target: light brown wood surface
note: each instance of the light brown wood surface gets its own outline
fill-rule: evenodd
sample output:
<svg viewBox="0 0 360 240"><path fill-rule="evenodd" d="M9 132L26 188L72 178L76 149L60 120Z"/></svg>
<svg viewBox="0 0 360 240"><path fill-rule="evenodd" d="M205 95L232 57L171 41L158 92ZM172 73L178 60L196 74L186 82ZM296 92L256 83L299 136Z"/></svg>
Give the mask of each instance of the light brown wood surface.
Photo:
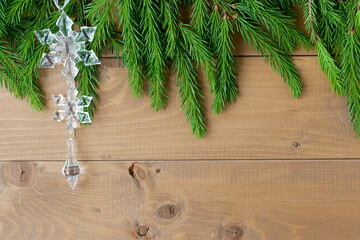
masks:
<svg viewBox="0 0 360 240"><path fill-rule="evenodd" d="M32 112L25 100L16 100L4 89L0 90L0 201L0 239L40 239L129 240L133 239L176 240L359 240L360 233L360 139L353 133L344 97L340 97L331 91L329 81L323 76L313 53L295 53L294 60L303 81L303 96L294 100L287 85L262 59L244 48L243 55L237 55L240 98L217 117L211 113L212 96L208 94L204 76L200 77L205 98L208 132L206 139L200 140L193 136L182 112L174 77L170 73L168 86L169 103L165 111L155 112L150 109L148 95L141 99L132 99L127 83L127 70L113 58L106 57L102 59L99 97L93 125L77 129L76 148L83 171L75 191L71 191L61 171L66 155L65 125L50 120L55 109L50 94L65 93L66 84L59 68L41 71L40 83L44 91L47 109L40 113Z"/></svg>
<svg viewBox="0 0 360 240"><path fill-rule="evenodd" d="M72 192L59 171L63 163L59 162L5 163L1 164L0 199L0 239L84 239L88 240L107 239L120 239L185 240L183 239L226 240L248 239L255 240L306 240L320 240L358 239L360 232L360 162L356 160L330 160L318 161L314 160L264 161L220 161L170 161L138 163L123 161L92 161L82 162L84 170L76 191Z"/></svg>
<svg viewBox="0 0 360 240"><path fill-rule="evenodd" d="M208 95L207 85L202 84L205 96L208 133L206 139L200 140L190 133L190 127L181 111L177 88L173 76L168 80L169 103L165 111L156 112L150 109L148 95L141 99L132 98L128 87L126 69L119 67L116 60L105 58L101 67L101 81L96 113L92 126L77 129L77 145L79 160L144 160L197 159L265 159L354 158L360 157L360 139L353 133L344 97L340 97L331 91L329 82L323 75L317 63L316 57L293 57L302 77L304 88L302 97L298 99L291 98L289 88L276 73L272 73L270 66L260 57L238 57L240 98L232 105L228 106L223 114L216 116L211 112L212 96ZM66 153L65 129L64 124L50 120L55 107L51 99L51 94L64 93L66 86L59 68L52 70L42 70L40 81L46 94L47 110L41 113L33 112L25 101L15 100L4 88L0 92L0 110L3 114L0 120L0 160L64 160Z"/></svg>

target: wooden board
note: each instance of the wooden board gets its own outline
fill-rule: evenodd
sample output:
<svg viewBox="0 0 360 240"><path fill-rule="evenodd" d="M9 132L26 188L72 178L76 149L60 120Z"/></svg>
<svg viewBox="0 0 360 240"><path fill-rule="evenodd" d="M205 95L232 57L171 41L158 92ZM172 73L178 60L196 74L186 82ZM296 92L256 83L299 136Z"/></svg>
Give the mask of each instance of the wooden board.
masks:
<svg viewBox="0 0 360 240"><path fill-rule="evenodd" d="M323 75L317 63L316 57L294 57L304 85L303 96L299 99L292 98L288 87L261 57L238 57L238 80L240 91L240 98L232 105L227 107L223 114L216 116L210 111L212 98L209 94L203 76L201 80L205 95L208 135L206 139L200 140L190 133L190 127L180 109L180 103L174 77L170 76L168 87L169 91L169 103L165 111L156 112L150 109L148 95L141 99L135 99L130 96L127 80L127 71L113 59L104 58L101 67L101 81L96 115L92 125L88 127L80 127L77 131L77 147L79 160L148 160L191 159L267 159L358 158L360 154L360 141L353 132L344 97L340 97L331 91L329 82ZM32 112L25 100L16 100L4 89L0 90L0 130L0 160L64 160L66 155L65 124L50 120L55 107L51 99L51 94L65 93L66 86L60 68L47 70L41 70L41 84L45 92L47 110L40 113Z"/></svg>
<svg viewBox="0 0 360 240"><path fill-rule="evenodd" d="M360 161L356 160L311 161L292 160L285 161L169 161L140 163L112 161L92 161L82 162L84 170L76 191L72 192L59 171L63 163L59 162L5 163L1 164L0 188L0 239L62 239L111 240L116 239L189 240L294 240L355 240L359 239L360 229Z"/></svg>

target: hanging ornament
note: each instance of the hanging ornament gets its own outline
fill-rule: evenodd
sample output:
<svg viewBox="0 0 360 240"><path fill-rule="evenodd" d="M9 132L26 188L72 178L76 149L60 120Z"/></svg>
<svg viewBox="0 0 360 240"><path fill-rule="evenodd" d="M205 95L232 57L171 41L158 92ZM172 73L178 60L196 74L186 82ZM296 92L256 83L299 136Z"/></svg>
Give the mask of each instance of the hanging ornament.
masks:
<svg viewBox="0 0 360 240"><path fill-rule="evenodd" d="M87 51L84 43L92 41L97 27L81 27L80 33L72 30L73 21L67 15L63 10L70 0L66 0L60 5L58 0L53 0L60 13L60 17L56 24L59 28L59 32L54 34L48 29L37 31L34 32L42 45L49 45L50 49L50 53L44 53L40 64L40 68L54 68L56 63L63 64L64 68L62 72L67 79L68 89L66 92L67 96L65 97L61 94L52 96L55 104L60 108L54 112L52 119L60 122L65 119L66 132L66 136L68 147L68 152L65 164L62 171L72 189L75 189L81 170L76 157L74 145L75 132L75 128L78 127L77 120L83 123L91 123L91 119L88 113L84 111L84 107L89 107L93 97L85 96L77 97L78 93L76 89L74 78L78 75L79 70L76 66L76 63L83 62L85 66L88 66L101 64L94 51Z"/></svg>

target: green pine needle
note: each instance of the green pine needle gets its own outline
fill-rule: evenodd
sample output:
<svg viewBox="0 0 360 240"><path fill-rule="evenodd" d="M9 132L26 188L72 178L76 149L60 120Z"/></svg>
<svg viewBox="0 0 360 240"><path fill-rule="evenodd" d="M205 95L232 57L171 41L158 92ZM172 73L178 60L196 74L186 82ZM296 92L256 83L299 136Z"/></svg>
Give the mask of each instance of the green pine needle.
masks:
<svg viewBox="0 0 360 240"><path fill-rule="evenodd" d="M123 0L118 2L119 14L119 25L123 24L122 25L123 30L122 33L124 37L124 46L122 54L124 63L128 70L128 75L129 85L133 96L137 98L142 96L144 89L144 80L143 59L143 43L141 39L141 35L139 31L139 25L136 17L138 13L136 7L135 1L131 0Z"/></svg>
<svg viewBox="0 0 360 240"><path fill-rule="evenodd" d="M166 68L165 49L163 39L163 35L161 23L161 16L159 6L157 5L157 1L149 0L143 0L142 12L142 23L141 25L143 30L142 32L145 43L146 41L145 50L145 62L147 69L147 75L149 79L149 91L150 101L151 107L157 111L163 108L165 108L167 100L166 89L167 80L166 75Z"/></svg>
<svg viewBox="0 0 360 240"><path fill-rule="evenodd" d="M326 48L321 39L317 40L315 45L315 49L318 55L318 58L321 69L330 80L331 86L334 92L335 90L338 95L342 95L344 93L343 84L344 86L343 80L340 76L341 72L335 61L331 55Z"/></svg>
<svg viewBox="0 0 360 240"><path fill-rule="evenodd" d="M221 21L219 27L219 33L216 45L217 45L216 52L218 57L217 60L217 78L218 80L215 89L215 94L213 104L213 110L215 114L221 113L225 107L228 100L232 104L238 96L238 86L236 76L236 62L232 53L232 51L234 48L232 41L233 28L231 20L225 15Z"/></svg>
<svg viewBox="0 0 360 240"><path fill-rule="evenodd" d="M344 48L341 55L342 59L341 65L342 71L342 77L344 81L345 92L347 97L346 98L347 103L352 120L354 130L356 134L360 135L360 72L360 61L359 63L360 55L360 39L358 34L354 33L349 33L344 39L343 44Z"/></svg>
<svg viewBox="0 0 360 240"><path fill-rule="evenodd" d="M195 62L200 63L201 67L206 74L210 92L214 92L216 85L216 78L214 54L212 53L210 48L208 47L206 43L195 31L191 29L189 25L181 24L180 26L180 30L186 46L189 50L191 56Z"/></svg>
<svg viewBox="0 0 360 240"><path fill-rule="evenodd" d="M292 95L296 98L300 96L302 88L300 81L300 77L297 71L290 55L283 50L277 47L277 44L272 40L271 35L267 33L264 29L250 20L241 15L239 15L236 20L236 24L238 31L242 34L244 41L254 48L260 53L268 58L270 64L273 70L278 72L281 77L286 81L290 88Z"/></svg>
<svg viewBox="0 0 360 240"><path fill-rule="evenodd" d="M176 77L179 88L181 103L182 110L185 112L187 119L190 123L192 133L195 133L198 138L202 138L206 135L206 131L205 118L203 112L202 104L203 98L200 88L197 82L196 66L194 64L191 60L189 52L181 48L174 60L175 65L175 69L177 73Z"/></svg>

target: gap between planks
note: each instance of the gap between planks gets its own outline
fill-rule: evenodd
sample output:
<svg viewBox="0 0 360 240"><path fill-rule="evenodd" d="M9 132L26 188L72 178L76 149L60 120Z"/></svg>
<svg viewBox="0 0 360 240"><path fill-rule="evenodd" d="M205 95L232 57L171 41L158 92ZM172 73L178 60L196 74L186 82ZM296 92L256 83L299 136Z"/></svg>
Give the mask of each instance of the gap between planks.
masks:
<svg viewBox="0 0 360 240"><path fill-rule="evenodd" d="M135 160L117 159L119 160L114 159L92 160L78 160L79 163L84 162L115 162L145 162L143 163L150 162L168 163L195 162L203 162L201 163L210 162L221 162L225 163L238 162L244 162L242 163L251 162L274 162L272 163L281 162L285 162L290 160L292 162L303 162L301 161L307 162L330 161L342 161L346 162L353 161L359 161L360 158L301 158L303 159L295 158L286 158L280 159L282 158L274 159L270 158L268 159L177 159L173 160L169 159L161 159L157 160L151 159L141 159ZM62 163L66 160L54 160L48 159L50 160L0 160L0 164L3 163Z"/></svg>

